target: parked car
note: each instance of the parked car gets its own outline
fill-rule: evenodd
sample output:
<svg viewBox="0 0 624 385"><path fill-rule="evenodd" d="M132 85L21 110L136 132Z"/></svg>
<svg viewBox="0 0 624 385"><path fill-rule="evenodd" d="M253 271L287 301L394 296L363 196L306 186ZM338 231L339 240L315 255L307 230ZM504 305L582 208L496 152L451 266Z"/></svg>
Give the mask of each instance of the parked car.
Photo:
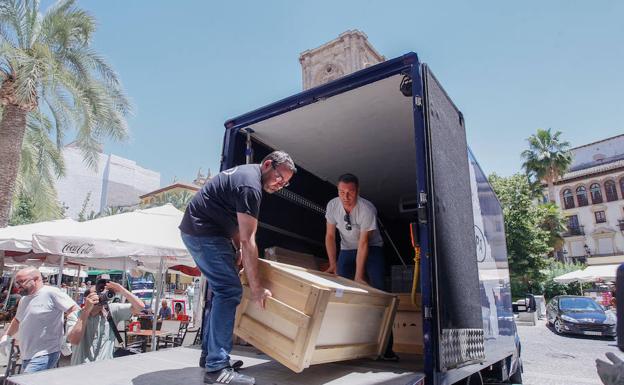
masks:
<svg viewBox="0 0 624 385"><path fill-rule="evenodd" d="M547 319L549 324L554 326L554 330L558 334L568 333L595 336L605 336L613 338L616 336L616 317L611 311L607 311L593 299L588 297L563 295L554 297L548 304L547 309Z"/></svg>

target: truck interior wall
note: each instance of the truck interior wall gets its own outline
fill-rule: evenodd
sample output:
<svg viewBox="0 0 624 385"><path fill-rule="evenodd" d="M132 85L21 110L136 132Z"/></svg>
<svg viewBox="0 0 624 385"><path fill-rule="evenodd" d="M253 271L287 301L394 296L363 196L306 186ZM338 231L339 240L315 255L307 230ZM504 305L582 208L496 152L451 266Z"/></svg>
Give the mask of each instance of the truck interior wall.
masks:
<svg viewBox="0 0 624 385"><path fill-rule="evenodd" d="M260 214L261 225L257 235L257 241L261 254L266 247L279 246L292 250L312 254L321 258L326 258L324 242L326 224L325 213L284 198L282 194L264 194ZM401 261L388 238L389 236L407 265L413 265L414 251L412 247L409 228L409 217L403 218L390 218L382 212L377 213L387 232L388 236L382 232L382 236L384 240L384 253L387 265L387 276L390 277L391 265L400 265ZM323 180L297 164L298 171L287 189L324 210L328 201L337 196L336 186L332 183ZM264 144L252 139L253 157L253 162L258 163L273 150ZM235 159L235 164L245 164L245 134L237 134L235 141L236 154Z"/></svg>

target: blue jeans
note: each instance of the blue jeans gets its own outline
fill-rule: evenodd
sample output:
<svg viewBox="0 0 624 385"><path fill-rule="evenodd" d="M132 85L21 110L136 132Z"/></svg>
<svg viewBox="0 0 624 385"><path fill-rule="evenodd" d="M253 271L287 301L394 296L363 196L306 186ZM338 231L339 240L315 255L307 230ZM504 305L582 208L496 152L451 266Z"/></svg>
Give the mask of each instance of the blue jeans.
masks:
<svg viewBox="0 0 624 385"><path fill-rule="evenodd" d="M366 264L366 272L369 284L373 287L380 290L385 290L385 282L384 278L385 272L385 264L383 252L383 247L375 246L370 246ZM337 265L337 274L342 277L349 279L354 279L356 270L356 262L357 250L340 250ZM391 332L385 354L387 356L394 355L392 350L393 344L393 336Z"/></svg>
<svg viewBox="0 0 624 385"><path fill-rule="evenodd" d="M31 373L45 370L50 369L56 367L60 357L60 351L52 353L35 357L29 360L23 360L22 365L22 373Z"/></svg>
<svg viewBox="0 0 624 385"><path fill-rule="evenodd" d="M216 371L229 366L229 354L232 349L232 338L236 309L242 297L242 288L235 264L235 254L230 239L223 237L199 237L181 233L182 239L200 270L206 277L212 293L211 309L205 316L202 331L202 349L206 355L205 371Z"/></svg>
<svg viewBox="0 0 624 385"><path fill-rule="evenodd" d="M383 248L378 246L370 246L366 263L366 273L368 277L368 281L371 286L377 289L384 290L385 283L384 279L385 271L385 264L383 252ZM356 272L356 260L357 250L340 250L337 263L337 274L342 277L353 280Z"/></svg>

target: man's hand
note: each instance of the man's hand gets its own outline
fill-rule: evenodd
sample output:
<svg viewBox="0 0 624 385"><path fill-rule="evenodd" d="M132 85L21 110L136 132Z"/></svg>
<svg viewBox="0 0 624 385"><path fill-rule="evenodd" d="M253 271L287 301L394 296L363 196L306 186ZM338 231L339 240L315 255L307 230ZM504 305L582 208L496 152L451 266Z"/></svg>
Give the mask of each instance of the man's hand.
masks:
<svg viewBox="0 0 624 385"><path fill-rule="evenodd" d="M272 297L272 293L267 289L263 287L258 288L260 289L254 290L252 288L252 300L256 303L263 309L265 309L266 305L266 300L268 297Z"/></svg>
<svg viewBox="0 0 624 385"><path fill-rule="evenodd" d="M83 311L88 314L93 310L94 306L96 306L99 302L99 298L97 293L93 292L91 292L85 299L84 304Z"/></svg>
<svg viewBox="0 0 624 385"><path fill-rule="evenodd" d="M597 359L596 364L598 374L602 381L604 385L620 385L624 383L624 361L620 360L613 352L606 353L607 358L608 358L613 364Z"/></svg>
<svg viewBox="0 0 624 385"><path fill-rule="evenodd" d="M324 271L325 273L336 274L336 265L334 265L330 264L328 268L325 270Z"/></svg>
<svg viewBox="0 0 624 385"><path fill-rule="evenodd" d="M124 293L125 291L124 287L118 283L112 281L108 281L105 286L105 288L119 294Z"/></svg>
<svg viewBox="0 0 624 385"><path fill-rule="evenodd" d="M354 280L355 281L361 284L365 285L369 285L367 281L363 278L365 277L356 276Z"/></svg>
<svg viewBox="0 0 624 385"><path fill-rule="evenodd" d="M8 357L10 353L12 337L9 336L5 334L0 339L0 353Z"/></svg>

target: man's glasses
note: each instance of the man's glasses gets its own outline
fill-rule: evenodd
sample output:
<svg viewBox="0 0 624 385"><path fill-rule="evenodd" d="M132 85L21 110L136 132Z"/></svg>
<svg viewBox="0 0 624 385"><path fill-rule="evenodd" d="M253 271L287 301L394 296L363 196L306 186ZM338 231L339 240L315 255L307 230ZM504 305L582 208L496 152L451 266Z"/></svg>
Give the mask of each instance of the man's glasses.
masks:
<svg viewBox="0 0 624 385"><path fill-rule="evenodd" d="M346 224L345 227L345 229L349 231L352 230L352 226L351 221L350 214L346 214L344 217L344 220Z"/></svg>
<svg viewBox="0 0 624 385"><path fill-rule="evenodd" d="M285 178L277 169L274 162L271 162L271 165L273 169L277 175L277 179L281 186L282 187L288 187L290 183L288 182L284 183L284 182L286 179Z"/></svg>
<svg viewBox="0 0 624 385"><path fill-rule="evenodd" d="M21 287L30 281L34 279L32 278L26 278L28 279L20 280L16 280L15 283L17 286Z"/></svg>

